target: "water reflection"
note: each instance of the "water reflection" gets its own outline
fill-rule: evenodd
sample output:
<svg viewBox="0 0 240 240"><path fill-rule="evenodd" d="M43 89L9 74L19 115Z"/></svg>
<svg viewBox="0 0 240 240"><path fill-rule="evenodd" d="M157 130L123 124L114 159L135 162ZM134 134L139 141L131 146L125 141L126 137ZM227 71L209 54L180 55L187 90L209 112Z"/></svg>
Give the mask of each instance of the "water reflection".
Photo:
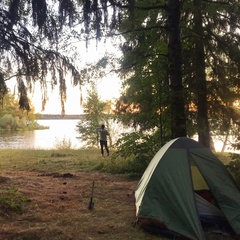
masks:
<svg viewBox="0 0 240 240"><path fill-rule="evenodd" d="M71 141L71 148L79 149L85 145L76 137L80 136L76 130L76 126L79 120L75 119L71 120L63 119L58 120L38 120L38 124L49 127L49 129L37 130L31 131L7 132L0 132L0 149L8 148L15 149L56 149L59 143L61 144L65 139L66 142ZM125 129L122 125L112 121L111 126L112 126L110 135L111 133L112 142L115 143L122 133L133 131L133 130L129 128ZM215 145L216 151L221 151L223 143L222 139L218 138L213 138ZM240 153L239 149L234 151L230 149L228 144L224 152L231 152ZM197 138L194 139L197 140Z"/></svg>
<svg viewBox="0 0 240 240"><path fill-rule="evenodd" d="M62 119L60 120L38 120L38 124L45 126L49 126L49 129L38 130L28 131L0 132L0 148L9 148L32 149L55 149L58 143L60 143L65 140L71 142L71 148L77 148L81 147L80 140L76 138L78 135L76 128L77 122L80 120L70 120Z"/></svg>

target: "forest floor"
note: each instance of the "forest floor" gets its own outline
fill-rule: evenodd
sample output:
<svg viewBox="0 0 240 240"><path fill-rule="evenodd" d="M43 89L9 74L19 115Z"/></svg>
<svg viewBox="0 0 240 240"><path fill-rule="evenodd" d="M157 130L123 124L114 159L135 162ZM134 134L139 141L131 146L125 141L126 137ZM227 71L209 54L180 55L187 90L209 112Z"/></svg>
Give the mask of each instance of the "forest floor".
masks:
<svg viewBox="0 0 240 240"><path fill-rule="evenodd" d="M43 172L16 170L1 171L0 185L2 189L7 188L13 191L18 191L29 199L24 204L22 209L17 212L13 212L6 206L2 206L0 213L0 240L10 240L25 239L40 240L44 239L48 240L53 239L71 240L112 239L134 239L133 231L138 235L137 230L131 225L135 221L134 192L137 182L127 180L123 178L96 172L85 172L59 174L52 172ZM93 209L89 210L89 204L91 200L93 182L94 180L93 202L94 204Z"/></svg>

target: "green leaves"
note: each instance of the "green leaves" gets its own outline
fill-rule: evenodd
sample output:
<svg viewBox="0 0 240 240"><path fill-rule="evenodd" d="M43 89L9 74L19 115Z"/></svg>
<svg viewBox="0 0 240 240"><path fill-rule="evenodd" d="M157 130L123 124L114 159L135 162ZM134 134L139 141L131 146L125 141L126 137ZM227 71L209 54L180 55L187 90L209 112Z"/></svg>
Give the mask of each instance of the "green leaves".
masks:
<svg viewBox="0 0 240 240"><path fill-rule="evenodd" d="M86 142L86 145L93 147L98 146L98 133L95 129L101 125L101 124L105 124L107 127L108 117L107 113L108 108L108 104L105 102L101 101L95 84L92 84L90 88L87 92L87 97L83 105L85 116L84 120L79 122L77 125L77 130L80 135L79 139L82 141Z"/></svg>

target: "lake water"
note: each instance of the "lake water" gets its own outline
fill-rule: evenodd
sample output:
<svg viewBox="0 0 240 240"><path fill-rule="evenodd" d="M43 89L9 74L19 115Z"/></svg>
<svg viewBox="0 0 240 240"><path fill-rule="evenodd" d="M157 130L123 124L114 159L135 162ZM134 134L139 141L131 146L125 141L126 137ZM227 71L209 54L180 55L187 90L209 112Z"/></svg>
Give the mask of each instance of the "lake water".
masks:
<svg viewBox="0 0 240 240"><path fill-rule="evenodd" d="M19 149L57 149L59 145L63 144L64 141L68 143L69 141L71 144L71 148L76 149L80 148L84 146L84 144L81 140L76 137L80 136L76 130L76 126L79 121L78 119L61 119L57 120L38 120L38 124L49 127L49 129L37 130L30 131L8 132L0 132L0 149L6 148ZM111 136L113 142L116 142L117 137L119 136L119 132L128 132L133 130L129 130L123 129L122 125L112 123ZM221 151L223 143L217 138L214 139L215 147L216 151ZM240 150L234 151L227 147L225 150L226 152L231 151L231 152L240 153Z"/></svg>
<svg viewBox="0 0 240 240"><path fill-rule="evenodd" d="M12 132L8 132L0 133L0 148L27 149L56 149L58 144L60 144L65 141L71 143L71 148L79 148L83 146L83 145L79 139L76 138L80 135L76 130L76 126L79 121L75 119L71 120L63 119L65 120L38 120L38 124L49 127L49 129L38 130L28 131Z"/></svg>

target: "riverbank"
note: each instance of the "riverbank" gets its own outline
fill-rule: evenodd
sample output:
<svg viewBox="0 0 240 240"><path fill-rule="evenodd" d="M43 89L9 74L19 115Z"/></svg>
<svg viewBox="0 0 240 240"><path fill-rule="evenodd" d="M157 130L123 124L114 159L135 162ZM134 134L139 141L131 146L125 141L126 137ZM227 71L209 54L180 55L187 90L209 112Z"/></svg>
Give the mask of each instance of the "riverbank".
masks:
<svg viewBox="0 0 240 240"><path fill-rule="evenodd" d="M132 223L135 221L135 204L134 193L139 179L131 179L125 175L113 174L98 171L97 168L102 170L119 163L114 163L110 157L102 158L97 149L91 150L18 150L5 149L0 151L0 187L1 191L0 200L0 239L9 240L18 240L22 239L29 240L85 240L89 239L106 240L163 240L164 238L141 231L138 227L133 227ZM208 235L208 240L230 240L231 238L215 235ZM94 204L92 211L88 208L92 193L92 186L94 180L93 200Z"/></svg>

